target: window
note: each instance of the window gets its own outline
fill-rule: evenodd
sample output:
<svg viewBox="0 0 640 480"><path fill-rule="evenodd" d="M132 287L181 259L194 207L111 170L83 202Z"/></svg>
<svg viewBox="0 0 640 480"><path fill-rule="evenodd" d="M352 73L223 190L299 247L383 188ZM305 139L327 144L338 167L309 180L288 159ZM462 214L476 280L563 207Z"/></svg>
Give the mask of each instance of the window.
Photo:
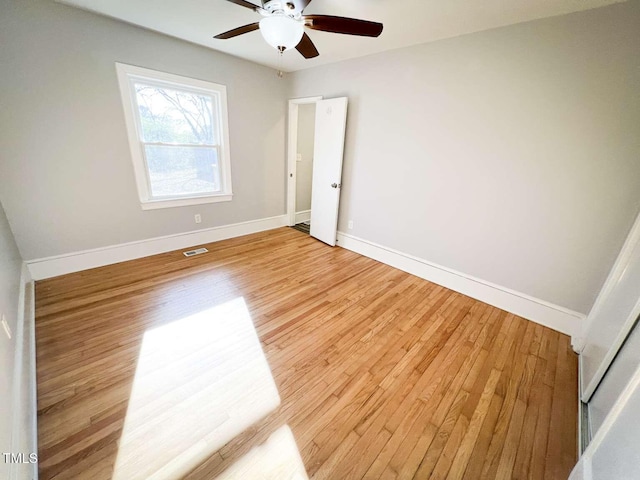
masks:
<svg viewBox="0 0 640 480"><path fill-rule="evenodd" d="M226 86L117 63L117 69L138 192L143 210L232 200L226 99Z"/></svg>

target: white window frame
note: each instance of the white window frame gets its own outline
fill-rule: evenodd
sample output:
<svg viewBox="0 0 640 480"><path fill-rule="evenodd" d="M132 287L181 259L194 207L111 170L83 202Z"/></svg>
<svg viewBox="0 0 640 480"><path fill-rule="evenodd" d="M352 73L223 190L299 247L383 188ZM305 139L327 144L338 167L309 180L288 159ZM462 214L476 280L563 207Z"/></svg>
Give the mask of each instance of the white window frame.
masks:
<svg viewBox="0 0 640 480"><path fill-rule="evenodd" d="M226 87L223 85L116 62L117 75L120 89L134 172L140 202L143 210L186 206L227 201L232 200L231 168ZM163 86L174 89L209 95L217 98L218 112L213 112L218 115L220 130L219 134L218 159L220 169L221 191L216 193L198 194L187 196L161 197L153 197L151 193L149 175L145 160L143 140L135 89L133 85L135 81L143 81L152 85Z"/></svg>

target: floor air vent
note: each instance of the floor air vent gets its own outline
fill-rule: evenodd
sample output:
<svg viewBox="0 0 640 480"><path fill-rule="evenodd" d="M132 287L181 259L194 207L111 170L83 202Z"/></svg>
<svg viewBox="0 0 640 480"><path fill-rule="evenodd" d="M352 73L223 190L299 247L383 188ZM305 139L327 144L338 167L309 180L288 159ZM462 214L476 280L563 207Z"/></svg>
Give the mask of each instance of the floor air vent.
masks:
<svg viewBox="0 0 640 480"><path fill-rule="evenodd" d="M205 248L199 248L192 250L183 252L183 254L187 257L189 257L204 253L208 252L209 251Z"/></svg>

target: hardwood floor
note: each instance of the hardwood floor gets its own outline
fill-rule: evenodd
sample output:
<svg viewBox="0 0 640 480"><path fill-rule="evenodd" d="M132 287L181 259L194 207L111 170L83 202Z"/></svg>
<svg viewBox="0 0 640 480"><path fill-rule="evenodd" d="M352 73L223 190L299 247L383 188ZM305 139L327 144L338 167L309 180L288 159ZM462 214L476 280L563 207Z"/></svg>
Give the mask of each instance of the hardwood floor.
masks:
<svg viewBox="0 0 640 480"><path fill-rule="evenodd" d="M577 358L564 335L341 248L331 248L293 229L284 228L207 245L209 253L189 258L174 252L37 282L36 294L39 454L40 479L180 478L195 479L232 478L306 478L323 479L566 479L576 460L577 416Z"/></svg>

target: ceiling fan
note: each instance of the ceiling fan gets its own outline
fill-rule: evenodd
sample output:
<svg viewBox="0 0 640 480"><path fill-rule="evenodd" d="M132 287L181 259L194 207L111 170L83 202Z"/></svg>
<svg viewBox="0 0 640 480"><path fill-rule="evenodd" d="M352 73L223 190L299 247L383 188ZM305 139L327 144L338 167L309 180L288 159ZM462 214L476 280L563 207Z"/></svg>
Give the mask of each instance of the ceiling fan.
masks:
<svg viewBox="0 0 640 480"><path fill-rule="evenodd" d="M304 31L304 27L334 33L373 37L378 37L383 29L382 23L344 17L324 15L303 15L303 11L312 0L262 0L262 7L244 0L226 0L233 3L250 9L264 16L261 21L233 29L215 36L216 39L228 39L259 29L267 42L281 53L294 47L307 59L317 57L319 53L309 36Z"/></svg>

